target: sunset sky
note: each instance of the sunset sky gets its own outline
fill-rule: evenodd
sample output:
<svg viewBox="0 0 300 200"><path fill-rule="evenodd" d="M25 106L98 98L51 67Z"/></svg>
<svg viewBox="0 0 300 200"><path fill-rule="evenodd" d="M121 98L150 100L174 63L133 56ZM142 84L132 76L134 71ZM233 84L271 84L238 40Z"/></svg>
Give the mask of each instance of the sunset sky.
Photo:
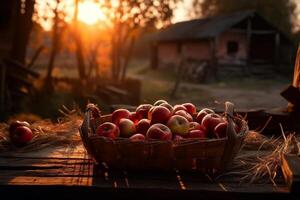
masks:
<svg viewBox="0 0 300 200"><path fill-rule="evenodd" d="M79 20L89 25L94 25L92 24L100 23L105 21L105 16L98 5L97 5L91 0L90 1L86 0L86 1L80 3L79 6L79 12L78 16ZM183 0L185 1L179 3L176 10L174 12L174 17L172 20L173 24L174 23L187 20L190 19L188 12L191 7L192 3L193 0ZM67 21L70 21L72 18L74 10L74 0L66 0L64 1L65 5L64 8L60 8L67 10ZM39 11L38 14L40 19L43 19L43 14L47 13L46 8L47 7L45 1L41 0L38 0L37 9ZM52 24L48 21L43 20L41 23L43 27L47 30L50 30ZM300 0L293 0L296 1L298 5L297 9L299 14L300 12ZM48 1L53 3L51 4L50 2L50 6L54 6L54 1L50 1ZM298 21L300 21L300 13L298 16ZM300 23L299 23L298 28L300 24Z"/></svg>
<svg viewBox="0 0 300 200"><path fill-rule="evenodd" d="M94 3L93 0L86 0L79 3L79 20L87 24L91 25L96 23L100 21L104 21L105 17L99 6ZM176 10L174 12L174 17L172 21L174 23L181 21L187 20L189 19L188 15L188 11L191 6L192 0L183 0L185 1L179 3ZM54 9L55 3L55 1L51 1L37 0L37 8L39 17L42 18L44 17L45 13L47 13L47 4L46 2L50 3L50 7ZM64 8L60 9L65 9L67 12L67 21L70 21L73 15L74 9L74 0L65 0L64 3ZM48 30L51 28L51 24L49 22L43 21L42 24L43 27Z"/></svg>

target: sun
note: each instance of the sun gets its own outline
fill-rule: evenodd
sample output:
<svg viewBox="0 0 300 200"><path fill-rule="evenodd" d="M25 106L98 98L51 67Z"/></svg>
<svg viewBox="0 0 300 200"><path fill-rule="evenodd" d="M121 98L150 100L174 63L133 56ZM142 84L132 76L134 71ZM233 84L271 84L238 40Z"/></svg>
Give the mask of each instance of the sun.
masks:
<svg viewBox="0 0 300 200"><path fill-rule="evenodd" d="M78 14L78 18L80 21L89 25L93 25L100 21L102 21L106 18L104 14L100 8L96 3L90 1L86 1L79 4Z"/></svg>

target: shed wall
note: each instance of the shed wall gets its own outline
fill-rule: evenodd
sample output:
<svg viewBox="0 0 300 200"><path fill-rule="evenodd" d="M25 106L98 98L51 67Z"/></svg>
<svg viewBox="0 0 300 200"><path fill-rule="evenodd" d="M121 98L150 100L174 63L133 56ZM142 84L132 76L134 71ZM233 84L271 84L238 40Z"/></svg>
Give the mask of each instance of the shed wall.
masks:
<svg viewBox="0 0 300 200"><path fill-rule="evenodd" d="M246 33L234 32L230 31L226 31L219 36L217 40L217 50L216 54L218 61L219 64L246 64L247 54L247 38ZM227 50L228 42L231 42L229 41L233 41L238 43L238 51L234 54L228 54Z"/></svg>

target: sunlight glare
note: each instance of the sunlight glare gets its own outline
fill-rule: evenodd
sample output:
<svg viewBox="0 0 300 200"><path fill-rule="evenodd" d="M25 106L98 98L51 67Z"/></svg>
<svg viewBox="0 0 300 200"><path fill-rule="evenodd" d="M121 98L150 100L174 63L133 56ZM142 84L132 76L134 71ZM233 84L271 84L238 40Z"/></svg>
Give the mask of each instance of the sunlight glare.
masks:
<svg viewBox="0 0 300 200"><path fill-rule="evenodd" d="M89 25L93 25L97 23L98 21L102 21L105 20L105 16L101 9L100 8L96 3L90 1L86 1L84 2L79 4L78 17L79 20Z"/></svg>

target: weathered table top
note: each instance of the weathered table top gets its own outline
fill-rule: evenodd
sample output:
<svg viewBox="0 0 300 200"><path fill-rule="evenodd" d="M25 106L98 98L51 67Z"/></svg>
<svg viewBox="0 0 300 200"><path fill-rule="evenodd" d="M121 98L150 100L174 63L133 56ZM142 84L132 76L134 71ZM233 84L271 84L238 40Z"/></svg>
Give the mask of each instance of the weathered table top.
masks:
<svg viewBox="0 0 300 200"><path fill-rule="evenodd" d="M159 198L175 198L204 199L208 198L221 199L252 199L255 197L262 197L280 199L289 199L296 198L296 194L290 192L283 179L276 181L277 185L267 184L241 184L237 177L232 176L213 181L209 176L202 173L172 172L144 172L112 171L95 165L92 160L88 158L85 151L81 145L74 148L65 149L61 148L49 148L42 151L26 153L10 153L0 154L0 195L10 196L10 198L23 198L52 199L62 194L64 199L81 199L87 196L96 195L100 197L106 196L128 198L144 198L148 199Z"/></svg>

